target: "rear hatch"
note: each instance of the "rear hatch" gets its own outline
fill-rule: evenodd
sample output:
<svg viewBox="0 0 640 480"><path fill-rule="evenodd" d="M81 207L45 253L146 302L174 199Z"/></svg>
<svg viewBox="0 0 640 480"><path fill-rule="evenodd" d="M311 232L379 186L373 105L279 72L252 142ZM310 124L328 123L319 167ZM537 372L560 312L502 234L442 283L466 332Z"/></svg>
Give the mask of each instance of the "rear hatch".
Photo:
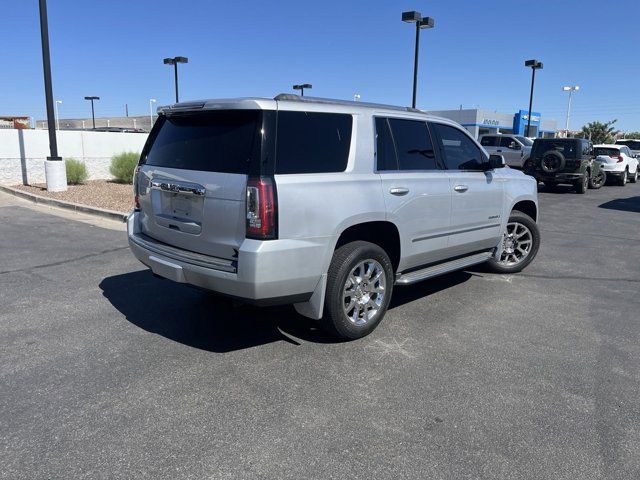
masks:
<svg viewBox="0 0 640 480"><path fill-rule="evenodd" d="M260 170L264 111L257 109L226 109L190 111L161 115L151 133L141 157L139 172L135 181L141 215L140 229L144 235L178 248L230 260L237 259L238 249L245 237L245 204L248 175Z"/></svg>

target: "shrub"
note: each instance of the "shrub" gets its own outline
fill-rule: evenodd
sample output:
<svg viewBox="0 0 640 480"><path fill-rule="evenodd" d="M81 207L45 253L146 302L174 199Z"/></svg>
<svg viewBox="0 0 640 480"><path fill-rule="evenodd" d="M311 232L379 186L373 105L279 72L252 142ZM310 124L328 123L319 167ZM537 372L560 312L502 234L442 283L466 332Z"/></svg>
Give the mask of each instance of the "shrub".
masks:
<svg viewBox="0 0 640 480"><path fill-rule="evenodd" d="M116 181L123 183L132 183L135 169L139 160L140 154L135 152L124 152L113 157L112 158L109 172L115 177Z"/></svg>
<svg viewBox="0 0 640 480"><path fill-rule="evenodd" d="M65 160L66 175L67 179L67 183L73 185L84 184L88 178L88 174L86 166L83 162L71 158Z"/></svg>

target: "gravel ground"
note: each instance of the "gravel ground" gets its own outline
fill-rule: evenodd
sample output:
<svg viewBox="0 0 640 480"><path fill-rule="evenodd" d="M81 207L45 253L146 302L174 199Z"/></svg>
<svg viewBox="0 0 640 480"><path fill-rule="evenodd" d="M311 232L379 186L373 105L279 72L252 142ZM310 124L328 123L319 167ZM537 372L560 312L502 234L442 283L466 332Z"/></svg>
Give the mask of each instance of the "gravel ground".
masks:
<svg viewBox="0 0 640 480"><path fill-rule="evenodd" d="M122 184L107 180L96 180L90 181L83 185L69 185L67 191L63 192L47 192L45 184L23 185L16 185L15 188L34 194L42 196L75 203L87 205L124 213L128 212L133 206L133 197L132 186L129 184Z"/></svg>

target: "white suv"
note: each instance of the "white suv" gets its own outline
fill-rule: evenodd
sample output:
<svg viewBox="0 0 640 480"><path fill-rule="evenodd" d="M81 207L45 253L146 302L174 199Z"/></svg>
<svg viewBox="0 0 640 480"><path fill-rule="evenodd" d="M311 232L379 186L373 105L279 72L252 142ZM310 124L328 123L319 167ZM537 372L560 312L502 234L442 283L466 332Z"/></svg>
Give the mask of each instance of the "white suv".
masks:
<svg viewBox="0 0 640 480"><path fill-rule="evenodd" d="M283 95L273 99L249 98L181 103L159 109L159 117L145 145L134 181L136 207L128 219L129 244L134 255L159 276L259 304L293 303L298 313L321 321L322 327L346 339L368 335L383 318L395 286L406 285L483 262L501 273L518 272L534 259L540 243L536 180L505 166L502 156L490 157L463 127L449 120L433 117L415 109Z"/></svg>
<svg viewBox="0 0 640 480"><path fill-rule="evenodd" d="M608 181L614 179L618 185L625 186L628 180L632 183L636 182L639 174L638 169L638 160L632 153L628 146L624 145L601 144L599 145L594 145L594 153L597 161L601 163L602 170L606 172Z"/></svg>

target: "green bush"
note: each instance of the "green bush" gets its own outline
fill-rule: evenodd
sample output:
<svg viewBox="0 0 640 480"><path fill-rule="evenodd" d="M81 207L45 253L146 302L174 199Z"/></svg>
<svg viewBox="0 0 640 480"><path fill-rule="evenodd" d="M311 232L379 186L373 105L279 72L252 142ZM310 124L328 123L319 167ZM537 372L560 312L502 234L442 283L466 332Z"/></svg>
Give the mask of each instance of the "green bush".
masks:
<svg viewBox="0 0 640 480"><path fill-rule="evenodd" d="M67 179L67 183L73 185L84 184L88 178L88 174L86 166L83 162L71 158L65 160L66 175Z"/></svg>
<svg viewBox="0 0 640 480"><path fill-rule="evenodd" d="M109 172L115 177L116 181L123 183L132 183L134 172L141 154L134 152L124 152L113 157L112 158Z"/></svg>

